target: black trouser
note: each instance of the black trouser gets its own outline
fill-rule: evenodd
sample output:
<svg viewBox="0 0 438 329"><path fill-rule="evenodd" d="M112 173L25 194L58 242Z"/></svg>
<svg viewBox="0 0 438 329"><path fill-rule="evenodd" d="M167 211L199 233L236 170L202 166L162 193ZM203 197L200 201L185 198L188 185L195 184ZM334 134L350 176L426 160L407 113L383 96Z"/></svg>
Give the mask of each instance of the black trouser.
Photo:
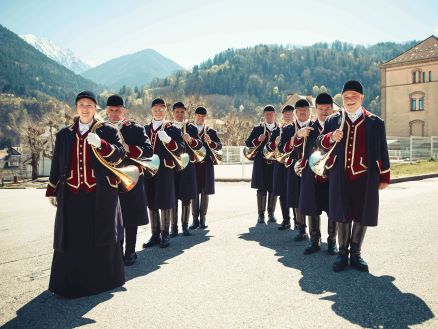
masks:
<svg viewBox="0 0 438 329"><path fill-rule="evenodd" d="M138 227L136 226L128 226L130 227L125 227L125 255L128 255L135 252L135 249L137 237L137 233Z"/></svg>

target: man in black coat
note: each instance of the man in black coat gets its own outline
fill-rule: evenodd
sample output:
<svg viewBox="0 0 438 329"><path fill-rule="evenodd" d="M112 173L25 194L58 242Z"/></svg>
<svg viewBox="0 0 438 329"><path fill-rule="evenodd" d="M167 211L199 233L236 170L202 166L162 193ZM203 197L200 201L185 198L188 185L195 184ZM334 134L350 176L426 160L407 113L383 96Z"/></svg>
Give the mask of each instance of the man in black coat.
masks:
<svg viewBox="0 0 438 329"><path fill-rule="evenodd" d="M273 181L273 192L274 196L279 196L280 205L282 213L283 220L278 230L284 230L291 228L290 213L290 209L287 202L287 169L284 164L274 160ZM292 124L293 120L293 115L294 107L291 105L285 105L282 110L283 117L281 126L279 125L273 130L268 143L266 144L266 148L268 152L272 152L278 150L278 146L280 142L282 133L285 128Z"/></svg>
<svg viewBox="0 0 438 329"><path fill-rule="evenodd" d="M176 197L174 179L175 168L179 162L178 158L185 150L184 142L182 138L181 130L176 127L169 121L165 121L166 109L165 103L162 99L158 98L152 102L152 114L153 118L151 123L145 126L146 133L150 140L153 148L153 152L159 156L160 160L160 166L156 175L149 179L145 180L146 186L148 206L150 213L150 219L152 236L148 242L142 245L146 248L159 244L162 249L169 246L169 231L173 210L176 205Z"/></svg>
<svg viewBox="0 0 438 329"><path fill-rule="evenodd" d="M175 173L175 186L177 199L181 200L182 205L181 218L182 230L184 236L191 236L188 226L190 214L191 201L197 197L196 170L195 164L197 161L194 152L203 148L203 143L199 137L197 128L192 124L186 121L187 110L185 106L182 102L176 102L173 106L174 125L181 130L187 152L191 158L185 169ZM172 237L178 236L178 202L177 200L172 219L171 236Z"/></svg>
<svg viewBox="0 0 438 329"><path fill-rule="evenodd" d="M321 233L320 230L320 216L323 210L328 214L328 192L329 185L327 177L317 176L311 169L309 165L309 157L316 149L316 139L322 133L325 121L333 112L333 99L328 93L321 93L316 98L315 104L316 110L316 119L312 120L309 126L300 129L297 133L297 140L302 143L305 138L305 148L304 155L300 163L302 172L301 179L299 208L301 213L307 216L309 223L310 242L308 247L305 249L304 254L311 254L320 250ZM336 254L336 221L328 220L328 253L332 255Z"/></svg>
<svg viewBox="0 0 438 329"><path fill-rule="evenodd" d="M266 159L263 154L263 149L267 143L268 143L272 133L278 126L275 120L275 108L271 105L265 105L263 112L264 122L254 127L245 142L245 145L250 148L255 148L257 149L253 164L251 184L251 188L257 189L257 202L258 214L257 223L265 223L265 218L266 202L268 206L268 222L276 222L275 215L274 215L277 198L273 192L273 178L274 164L275 160Z"/></svg>
<svg viewBox="0 0 438 329"><path fill-rule="evenodd" d="M294 166L303 156L303 141L296 138L296 134L300 129L309 125L310 123L310 115L309 102L305 99L300 99L295 104L295 122L291 125L284 129L282 137L279 144L279 150L283 153L290 154L286 161L285 165L288 169L287 173L287 184L288 206L295 209L297 221L297 226L298 232L294 239L296 241L308 240L308 236L306 230L306 216L300 212L299 208L300 194L300 188L301 178L296 174Z"/></svg>
<svg viewBox="0 0 438 329"><path fill-rule="evenodd" d="M113 95L108 98L106 105L106 109L109 122L119 131L122 143L126 152L126 156L124 162L127 165L134 165L129 159L149 158L153 155L152 147L146 134L144 127L131 120L125 118L127 110L123 98L118 95ZM137 255L135 249L138 226L144 225L148 224L147 203L145 190L143 169L139 165L140 176L136 185L133 189L128 192L119 189L119 195L125 231L125 244L124 261L126 266L133 265L137 259Z"/></svg>
<svg viewBox="0 0 438 329"><path fill-rule="evenodd" d="M92 295L123 285L125 281L122 253L119 242L124 238L118 193L118 178L107 168L121 163L125 153L116 129L109 124L95 119L97 103L95 94L87 90L78 94L76 98L76 109L79 117L75 119L73 124L62 129L57 134L46 195L52 204L57 206L54 236L54 252L50 277L49 290L59 295L70 298Z"/></svg>
<svg viewBox="0 0 438 329"><path fill-rule="evenodd" d="M214 165L219 163L216 152L220 152L222 148L222 144L215 130L207 126L205 123L207 116L207 109L201 106L196 108L194 118L199 137L201 139L206 150L206 155L204 161L195 163L196 169L196 177L197 193L192 203L192 212L193 222L189 229L194 229L199 228L203 229L207 228L206 221L206 215L208 210L209 196L215 194L215 186Z"/></svg>
<svg viewBox="0 0 438 329"><path fill-rule="evenodd" d="M332 267L334 271L343 271L348 264L349 257L351 266L361 271L368 272L368 265L361 256L361 248L367 227L378 225L379 189L385 189L390 181L390 166L384 122L380 118L363 108L362 103L364 98L363 87L358 81L352 80L345 83L342 93L344 109L328 118L324 126L324 131L318 138L318 145L321 150L327 151L336 146L325 167L329 168L329 219L338 221L338 235L339 251L337 259ZM345 121L342 128L341 124L344 117Z"/></svg>

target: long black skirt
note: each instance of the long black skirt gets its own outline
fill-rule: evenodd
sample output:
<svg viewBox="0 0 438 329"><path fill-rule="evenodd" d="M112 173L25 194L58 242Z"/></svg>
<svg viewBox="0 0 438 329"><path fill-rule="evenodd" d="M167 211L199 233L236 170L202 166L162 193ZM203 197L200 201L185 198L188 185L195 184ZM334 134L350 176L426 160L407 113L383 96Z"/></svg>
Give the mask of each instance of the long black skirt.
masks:
<svg viewBox="0 0 438 329"><path fill-rule="evenodd" d="M65 252L54 251L49 286L49 290L61 296L69 298L74 298L96 294L121 286L125 283L124 270L121 247L119 243L108 245L98 247L94 246L94 214L96 195L94 192L90 193L81 192L76 195L66 191L65 200L65 237L66 245Z"/></svg>

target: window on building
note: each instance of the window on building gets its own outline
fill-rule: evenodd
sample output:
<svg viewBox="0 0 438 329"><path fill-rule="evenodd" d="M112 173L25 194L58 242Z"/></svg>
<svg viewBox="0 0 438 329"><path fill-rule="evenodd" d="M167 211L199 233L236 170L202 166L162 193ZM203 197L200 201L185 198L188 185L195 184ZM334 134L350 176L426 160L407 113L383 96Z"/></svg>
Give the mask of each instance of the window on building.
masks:
<svg viewBox="0 0 438 329"><path fill-rule="evenodd" d="M423 83L426 82L426 72L422 72L422 81Z"/></svg>
<svg viewBox="0 0 438 329"><path fill-rule="evenodd" d="M418 101L418 109L419 111L423 111L424 109L424 97L420 97Z"/></svg>
<svg viewBox="0 0 438 329"><path fill-rule="evenodd" d="M432 71L429 71L429 82L432 81Z"/></svg>
<svg viewBox="0 0 438 329"><path fill-rule="evenodd" d="M411 100L411 111L416 111L416 100L417 99L413 98Z"/></svg>
<svg viewBox="0 0 438 329"><path fill-rule="evenodd" d="M416 83L416 72L412 72L412 83Z"/></svg>

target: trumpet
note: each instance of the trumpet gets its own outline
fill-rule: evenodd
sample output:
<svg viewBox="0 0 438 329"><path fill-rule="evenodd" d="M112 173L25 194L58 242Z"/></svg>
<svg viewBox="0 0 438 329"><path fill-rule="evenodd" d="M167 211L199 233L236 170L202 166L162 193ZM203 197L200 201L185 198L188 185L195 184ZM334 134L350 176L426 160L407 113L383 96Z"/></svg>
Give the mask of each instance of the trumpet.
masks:
<svg viewBox="0 0 438 329"><path fill-rule="evenodd" d="M222 150L215 150L210 147L209 143L206 143L212 154L213 159L212 160L214 165L217 165L222 163L223 159L223 154ZM207 125L205 128L205 133L208 134L209 127Z"/></svg>
<svg viewBox="0 0 438 329"><path fill-rule="evenodd" d="M206 150L204 146L197 150L194 150L187 142L186 144L188 147L192 152L195 159L195 162L200 163L203 161L204 161L206 154ZM187 130L186 125L187 127L187 123L184 123L183 126L183 134L185 134Z"/></svg>
<svg viewBox="0 0 438 329"><path fill-rule="evenodd" d="M312 171L317 175L322 177L326 177L327 175L327 171L326 164L331 154L335 148L338 143L339 142L335 142L335 144L331 147L329 151L324 154L322 154L322 152L318 150L312 153L309 158L309 165ZM340 110L342 111L341 116L342 114L341 123L339 129L342 130L344 126L346 117L345 110Z"/></svg>
<svg viewBox="0 0 438 329"><path fill-rule="evenodd" d="M134 165L129 165L122 167L115 167L123 161L121 160L115 163L111 163L105 159L97 151L95 147L91 146L92 151L95 156L100 163L117 177L119 181L119 185L123 190L127 192L133 189L137 183L140 175L139 169ZM98 120L93 126L91 130L92 133L96 133L97 129L103 126L104 122Z"/></svg>
<svg viewBox="0 0 438 329"><path fill-rule="evenodd" d="M259 144L259 145L252 147L245 146L243 149L243 154L248 160L253 161L255 158L257 154L257 152L262 143ZM264 128L263 134L267 133L266 132L266 124L264 123L263 122Z"/></svg>
<svg viewBox="0 0 438 329"><path fill-rule="evenodd" d="M190 160L190 158L188 154L184 152L179 155L176 154L168 149L166 143L162 142L162 144L167 151L172 157L174 159L175 169L177 171L181 171L186 168ZM161 129L163 132L167 121L163 121L163 123Z"/></svg>

